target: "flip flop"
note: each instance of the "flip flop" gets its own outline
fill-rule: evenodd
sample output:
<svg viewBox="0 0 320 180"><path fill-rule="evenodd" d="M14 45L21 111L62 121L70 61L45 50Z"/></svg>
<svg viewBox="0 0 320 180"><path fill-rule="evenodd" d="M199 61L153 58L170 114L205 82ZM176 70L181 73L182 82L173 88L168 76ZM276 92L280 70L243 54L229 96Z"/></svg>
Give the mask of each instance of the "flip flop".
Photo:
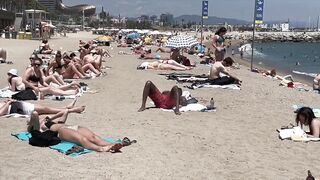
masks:
<svg viewBox="0 0 320 180"><path fill-rule="evenodd" d="M122 144L124 146L128 146L132 144L133 143L137 143L137 141L136 140L132 140L132 141L127 137L123 138L121 145Z"/></svg>
<svg viewBox="0 0 320 180"><path fill-rule="evenodd" d="M65 155L69 155L75 153L79 153L84 151L84 148L80 146L75 145L65 153L67 154Z"/></svg>

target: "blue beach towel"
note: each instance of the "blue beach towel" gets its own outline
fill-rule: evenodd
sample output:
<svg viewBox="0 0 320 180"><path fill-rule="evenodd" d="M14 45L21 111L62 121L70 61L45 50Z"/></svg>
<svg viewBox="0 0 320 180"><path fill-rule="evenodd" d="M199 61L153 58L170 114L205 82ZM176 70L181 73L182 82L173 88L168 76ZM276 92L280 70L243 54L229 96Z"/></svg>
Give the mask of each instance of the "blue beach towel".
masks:
<svg viewBox="0 0 320 180"><path fill-rule="evenodd" d="M48 147L54 150L56 150L61 153L66 154L67 151L77 144L72 143L70 142L62 141L62 142L56 145ZM25 141L27 141L32 137L30 133L28 132L20 132L22 133L12 134L10 135L14 136L20 140ZM84 149L84 151L77 153L68 154L70 155L68 156L75 157L76 157L80 155L90 153L94 151L88 149ZM112 138L104 138L105 141L112 143L121 143L122 141L120 139L116 140Z"/></svg>
<svg viewBox="0 0 320 180"><path fill-rule="evenodd" d="M320 118L320 108L311 107L314 113L317 118ZM305 106L299 105L293 105L294 110L297 110Z"/></svg>

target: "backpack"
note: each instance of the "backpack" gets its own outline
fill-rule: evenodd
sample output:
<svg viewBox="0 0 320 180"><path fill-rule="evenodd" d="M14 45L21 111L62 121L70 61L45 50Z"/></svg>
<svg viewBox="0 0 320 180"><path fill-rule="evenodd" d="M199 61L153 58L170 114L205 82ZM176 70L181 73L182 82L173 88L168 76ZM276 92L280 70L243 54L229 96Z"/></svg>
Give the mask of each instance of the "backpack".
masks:
<svg viewBox="0 0 320 180"><path fill-rule="evenodd" d="M58 135L58 133L49 130L44 132L41 132L37 130L33 130L30 132L32 136L29 140L29 144L33 146L43 147L47 147L59 144L62 141L57 137Z"/></svg>

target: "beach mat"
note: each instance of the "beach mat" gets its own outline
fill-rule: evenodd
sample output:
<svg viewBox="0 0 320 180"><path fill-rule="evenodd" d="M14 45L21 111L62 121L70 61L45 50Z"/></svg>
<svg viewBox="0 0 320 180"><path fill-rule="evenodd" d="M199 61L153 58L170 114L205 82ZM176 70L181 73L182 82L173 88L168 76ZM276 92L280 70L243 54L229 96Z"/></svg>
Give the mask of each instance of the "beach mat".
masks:
<svg viewBox="0 0 320 180"><path fill-rule="evenodd" d="M77 145L77 144L69 142L63 141L62 142L56 145L48 147L61 153L66 154L68 150L70 150L73 146ZM24 141L28 141L32 136L29 132L20 132L22 133L12 134L11 135L19 139L20 140ZM73 157L77 157L83 154L85 154L93 152L93 151L88 149L84 149L83 151L75 153L70 154L67 156ZM110 138L104 138L105 141L112 143L120 143L123 142L119 139L116 139L118 140L108 137Z"/></svg>
<svg viewBox="0 0 320 180"><path fill-rule="evenodd" d="M314 113L317 118L320 118L320 108L311 107ZM293 107L295 111L296 111L301 108L305 106L299 105L294 105L291 107Z"/></svg>
<svg viewBox="0 0 320 180"><path fill-rule="evenodd" d="M190 89L194 89L193 90L201 88L213 88L218 89L216 88L231 90L241 90L241 89L238 85L234 84L226 85L216 85L204 84L200 84L202 85L188 86L184 86Z"/></svg>

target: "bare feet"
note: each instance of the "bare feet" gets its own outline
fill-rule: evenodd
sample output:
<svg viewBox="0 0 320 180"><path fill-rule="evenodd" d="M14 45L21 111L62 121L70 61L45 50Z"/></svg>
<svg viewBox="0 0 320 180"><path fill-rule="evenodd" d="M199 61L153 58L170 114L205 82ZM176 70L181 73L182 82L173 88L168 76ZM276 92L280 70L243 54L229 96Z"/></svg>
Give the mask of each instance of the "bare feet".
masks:
<svg viewBox="0 0 320 180"><path fill-rule="evenodd" d="M141 107L138 111L139 112L141 112L145 110L146 108L145 107Z"/></svg>
<svg viewBox="0 0 320 180"><path fill-rule="evenodd" d="M123 146L120 144L114 144L106 146L105 146L101 148L100 152L119 152L120 150Z"/></svg>
<svg viewBox="0 0 320 180"><path fill-rule="evenodd" d="M85 110L85 106L80 106L82 107L71 108L70 111L77 113L81 113Z"/></svg>

